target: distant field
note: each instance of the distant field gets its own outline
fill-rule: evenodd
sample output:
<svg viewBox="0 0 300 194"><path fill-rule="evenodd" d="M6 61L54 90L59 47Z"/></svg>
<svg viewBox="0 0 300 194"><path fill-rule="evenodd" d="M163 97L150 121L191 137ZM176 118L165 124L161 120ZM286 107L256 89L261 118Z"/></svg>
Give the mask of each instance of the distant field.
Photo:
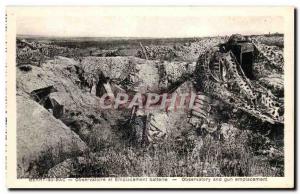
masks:
<svg viewBox="0 0 300 194"><path fill-rule="evenodd" d="M100 49L112 49L117 47L120 48L124 48L124 49L129 47L132 48L139 47L140 42L145 45L164 45L180 43L193 42L197 41L204 38L147 38L99 38L95 37L77 38L58 38L36 37L31 37L21 36L18 38L24 38L28 40L29 41L37 41L41 42L50 43L50 42L56 45L61 46L72 48L81 48L96 47Z"/></svg>
<svg viewBox="0 0 300 194"><path fill-rule="evenodd" d="M60 46L72 48L83 48L96 47L100 49L116 49L114 48L126 49L131 48L131 49L140 47L139 43L142 43L144 45L167 45L182 44L186 44L199 41L206 39L211 39L218 38L221 36L213 37L199 37L177 38L149 38L127 37L81 37L77 38L57 37L47 37L23 36L21 35L17 38L23 38L29 41L37 41L41 42L54 44ZM283 34L270 34L266 35L253 35L250 37L264 36L268 40L273 37L283 37ZM225 38L228 36L224 36Z"/></svg>

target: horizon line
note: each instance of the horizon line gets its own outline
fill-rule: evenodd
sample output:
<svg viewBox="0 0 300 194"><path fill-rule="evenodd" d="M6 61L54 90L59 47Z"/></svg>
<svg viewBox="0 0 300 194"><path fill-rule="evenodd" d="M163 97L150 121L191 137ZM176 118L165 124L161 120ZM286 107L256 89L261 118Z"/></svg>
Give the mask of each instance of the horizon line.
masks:
<svg viewBox="0 0 300 194"><path fill-rule="evenodd" d="M216 35L198 36L182 36L164 37L148 37L130 36L64 36L46 35L39 35L21 34L16 34L16 37L22 37L20 36L27 37L32 37L51 38L124 38L135 39L133 38L140 39L162 39L181 38L202 38L217 37L230 36L234 34L239 34L237 33L233 33L229 35L228 34L224 35ZM270 34L271 35L276 35L274 34L280 35L284 35L284 33L274 32L270 33L259 33L244 35L247 36L253 36L266 35Z"/></svg>

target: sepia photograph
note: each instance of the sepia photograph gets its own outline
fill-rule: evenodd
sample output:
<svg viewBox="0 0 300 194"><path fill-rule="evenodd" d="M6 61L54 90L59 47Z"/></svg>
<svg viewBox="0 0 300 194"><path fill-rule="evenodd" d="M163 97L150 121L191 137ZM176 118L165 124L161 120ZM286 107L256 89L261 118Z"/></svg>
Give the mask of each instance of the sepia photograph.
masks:
<svg viewBox="0 0 300 194"><path fill-rule="evenodd" d="M8 119L7 132L7 177L9 187L14 188L183 188L294 188L294 182L294 27L294 7L103 7L7 7L7 102Z"/></svg>

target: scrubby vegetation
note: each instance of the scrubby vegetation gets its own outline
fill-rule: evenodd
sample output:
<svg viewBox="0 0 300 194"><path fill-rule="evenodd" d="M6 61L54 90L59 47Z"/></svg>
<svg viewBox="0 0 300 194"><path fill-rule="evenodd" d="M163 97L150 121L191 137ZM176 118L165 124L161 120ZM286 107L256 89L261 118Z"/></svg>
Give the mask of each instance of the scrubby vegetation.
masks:
<svg viewBox="0 0 300 194"><path fill-rule="evenodd" d="M209 135L206 136L199 141L192 141L186 138L180 142L161 142L160 144L144 147L126 144L102 148L98 151L93 153L88 153L80 159L85 161L80 163L74 161L70 161L74 166L69 177L134 177L143 176L184 177L241 176L283 176L283 161L277 160L276 164L272 163L275 158L259 156L252 147L260 144L266 140L257 139L252 138L258 136L253 133L248 131L241 131L233 140L227 141L221 141ZM52 158L49 158L44 164L50 167L49 161L51 162Z"/></svg>

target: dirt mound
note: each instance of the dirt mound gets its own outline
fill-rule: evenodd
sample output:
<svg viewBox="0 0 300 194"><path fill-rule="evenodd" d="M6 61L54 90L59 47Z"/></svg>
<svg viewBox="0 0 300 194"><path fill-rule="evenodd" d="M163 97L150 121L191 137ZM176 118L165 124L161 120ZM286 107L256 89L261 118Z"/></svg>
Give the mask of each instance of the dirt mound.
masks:
<svg viewBox="0 0 300 194"><path fill-rule="evenodd" d="M79 155L88 149L86 145L79 137L60 121L56 119L44 108L29 98L18 96L17 101L18 106L17 113L18 120L17 122L18 130L17 141L18 177L33 177L41 175L49 168L60 162L62 158L66 158L69 156L74 156Z"/></svg>
<svg viewBox="0 0 300 194"><path fill-rule="evenodd" d="M109 110L102 110L99 105L100 103L100 98L90 93L89 89L81 80L77 70L79 63L72 59L61 57L55 57L55 59L47 61L39 67L33 65L31 70L25 72L21 70L17 69L17 91L18 95L25 96L34 103L38 105L34 100L41 104L38 106L51 116L51 114L57 118L55 121L65 125L79 136L81 140L85 142L92 150L98 149L112 145L116 145L122 142L116 133L116 125L120 122L125 122L124 115L130 114L125 111ZM26 118L32 117L32 113L30 110L24 117L18 118L18 122L23 123ZM36 119L32 118L31 122L34 124L40 121ZM47 125L48 129L51 129L53 125ZM28 175L23 175L21 172L22 176L30 176Z"/></svg>
<svg viewBox="0 0 300 194"><path fill-rule="evenodd" d="M155 92L159 93L163 91L168 90L179 84L184 82L186 77L194 72L196 63L182 62L173 61L171 62L167 61L149 60L142 59L135 57L84 57L81 64L84 74L83 76L87 83L92 85L93 79L98 80L98 76L102 71L105 76L109 77L111 81L115 84L120 85L124 89L133 89L142 93L151 92Z"/></svg>
<svg viewBox="0 0 300 194"><path fill-rule="evenodd" d="M158 91L159 87L158 85L159 81L158 72L158 67L157 69L158 63L155 61L146 61L146 60L134 57L85 57L82 61L82 67L84 72L84 76L88 83L93 83L93 78L97 78L97 77L102 71L105 76L110 78L113 83L122 85L124 89L129 87L128 85L134 84L142 90L144 91L148 90L153 91Z"/></svg>
<svg viewBox="0 0 300 194"><path fill-rule="evenodd" d="M222 37L215 37L213 38L204 38L196 41L183 44L176 44L164 46L165 45L149 45L144 47L146 55L147 55L148 59L154 60L179 61L192 62L197 61L198 57L202 53L207 49L216 45L224 42L226 38ZM136 56L141 58L145 58L144 53L141 48L137 52Z"/></svg>

